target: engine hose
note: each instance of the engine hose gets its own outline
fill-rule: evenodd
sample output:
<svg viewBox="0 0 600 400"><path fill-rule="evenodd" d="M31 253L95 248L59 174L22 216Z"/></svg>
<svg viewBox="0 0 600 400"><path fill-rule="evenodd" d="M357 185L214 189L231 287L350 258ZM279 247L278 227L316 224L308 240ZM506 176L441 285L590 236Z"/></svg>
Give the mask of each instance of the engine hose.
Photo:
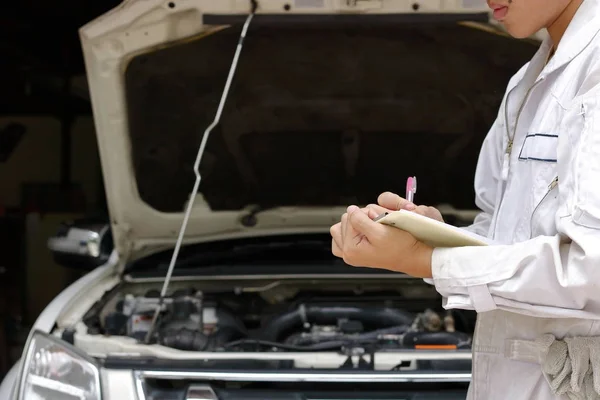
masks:
<svg viewBox="0 0 600 400"><path fill-rule="evenodd" d="M301 306L295 310L279 315L266 324L261 333L261 339L268 341L278 342L285 334L298 329L306 322L319 325L335 325L339 319L347 319L361 321L363 324L380 327L392 327L406 325L411 325L414 319L413 315L407 312L389 308L364 308L349 306L336 306L332 307L324 306L313 306L305 307Z"/></svg>
<svg viewBox="0 0 600 400"><path fill-rule="evenodd" d="M420 346L456 346L456 348L461 348L470 345L471 341L470 336L465 333L459 332L422 332L412 331L406 333L403 337L402 343L403 347L412 348Z"/></svg>
<svg viewBox="0 0 600 400"><path fill-rule="evenodd" d="M410 326L405 324L404 326L400 326L375 330L365 333L349 335L347 334L341 334L326 338L322 340L315 341L313 337L302 337L301 334L295 334L286 339L285 343L298 346L303 346L312 345L316 343L328 343L334 341L340 341L346 343L367 341L376 339L382 335L398 335L403 334L409 330Z"/></svg>
<svg viewBox="0 0 600 400"><path fill-rule="evenodd" d="M168 330L160 333L160 343L164 346L181 350L194 351L201 351L206 348L208 341L207 337L202 332L186 328L180 328L182 329Z"/></svg>
<svg viewBox="0 0 600 400"><path fill-rule="evenodd" d="M247 335L246 329L243 322L232 312L228 309L220 305L217 309L217 316L218 324L219 328L230 328L235 330L239 332L243 336Z"/></svg>
<svg viewBox="0 0 600 400"><path fill-rule="evenodd" d="M362 337L350 340L336 339L308 345L301 345L285 343L280 343L257 339L243 339L227 343L222 346L226 350L241 346L268 347L278 348L283 350L304 352L307 351L318 351L335 350L345 346L360 345L373 345L377 343L377 339L375 335L366 338L367 334ZM467 334L455 332L454 333L440 332L431 333L413 332L406 332L404 336L402 347L407 348L413 348L420 345L430 346L451 345L456 346L457 349L466 348L470 345L470 338ZM378 334L383 334L384 330L380 330ZM392 333L388 330L388 334Z"/></svg>
<svg viewBox="0 0 600 400"><path fill-rule="evenodd" d="M209 338L208 350L212 350L224 347L228 343L234 340L245 338L247 335L238 329L230 326L228 327L219 328L216 332L212 334Z"/></svg>
<svg viewBox="0 0 600 400"><path fill-rule="evenodd" d="M317 351L336 350L349 344L349 341L331 341L305 346L298 346L256 339L242 339L237 341L231 342L223 346L224 349L229 349L244 345L259 347L260 346L278 348L283 350L303 352L306 351ZM360 344L370 344L368 341L364 341ZM374 342L374 340L370 342Z"/></svg>

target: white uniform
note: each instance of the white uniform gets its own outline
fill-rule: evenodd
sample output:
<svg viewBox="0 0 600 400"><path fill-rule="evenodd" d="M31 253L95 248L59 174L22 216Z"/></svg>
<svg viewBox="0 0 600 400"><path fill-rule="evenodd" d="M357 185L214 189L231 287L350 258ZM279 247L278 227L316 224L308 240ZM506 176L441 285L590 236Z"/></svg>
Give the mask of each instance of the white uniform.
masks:
<svg viewBox="0 0 600 400"><path fill-rule="evenodd" d="M565 368L563 376L553 377L542 373L546 347L529 342L551 333L558 339L600 336L600 0L584 0L552 58L548 59L551 43L546 39L532 60L511 79L497 119L483 144L475 178L476 202L482 212L469 229L503 243L499 246L435 249L432 261L434 284L443 297L445 309L474 309L479 313L474 342L473 380L469 390L469 398L478 400L509 399L600 398L596 395L555 395L549 382L575 393L579 391L587 366L587 359L578 361L585 369L573 372ZM591 348L595 366L595 380L600 388L600 337L597 343L585 338L588 351L580 351L585 359ZM578 349L569 347L572 356Z"/></svg>

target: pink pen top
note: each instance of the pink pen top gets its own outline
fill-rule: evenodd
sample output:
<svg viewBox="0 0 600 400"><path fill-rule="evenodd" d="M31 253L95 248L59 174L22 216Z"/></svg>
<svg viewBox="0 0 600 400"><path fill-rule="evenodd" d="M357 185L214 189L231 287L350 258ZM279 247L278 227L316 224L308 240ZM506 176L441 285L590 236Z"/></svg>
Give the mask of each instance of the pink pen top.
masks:
<svg viewBox="0 0 600 400"><path fill-rule="evenodd" d="M408 177L406 185L406 198L409 202L413 202L414 200L414 193L416 193L417 187L416 177Z"/></svg>

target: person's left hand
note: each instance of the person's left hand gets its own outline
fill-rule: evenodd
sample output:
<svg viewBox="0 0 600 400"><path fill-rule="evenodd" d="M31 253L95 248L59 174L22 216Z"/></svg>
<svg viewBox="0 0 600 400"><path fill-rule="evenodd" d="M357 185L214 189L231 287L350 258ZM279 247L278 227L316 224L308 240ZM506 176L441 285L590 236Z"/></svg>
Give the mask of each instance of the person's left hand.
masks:
<svg viewBox="0 0 600 400"><path fill-rule="evenodd" d="M332 253L341 258L350 266L378 268L401 272L420 278L431 278L431 257L433 249L416 239L407 232L375 222L371 219L369 209L360 210L357 206L350 206L347 213L342 216L341 222L331 227L330 231L332 236Z"/></svg>

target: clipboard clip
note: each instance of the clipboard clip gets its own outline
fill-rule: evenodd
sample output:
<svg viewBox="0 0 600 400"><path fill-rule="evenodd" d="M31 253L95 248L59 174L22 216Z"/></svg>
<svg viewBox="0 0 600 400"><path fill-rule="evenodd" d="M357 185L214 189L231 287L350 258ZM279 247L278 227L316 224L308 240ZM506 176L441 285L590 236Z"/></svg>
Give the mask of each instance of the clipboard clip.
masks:
<svg viewBox="0 0 600 400"><path fill-rule="evenodd" d="M379 215L375 218L374 217L373 221L376 222L380 220L389 214L388 212L385 212Z"/></svg>

